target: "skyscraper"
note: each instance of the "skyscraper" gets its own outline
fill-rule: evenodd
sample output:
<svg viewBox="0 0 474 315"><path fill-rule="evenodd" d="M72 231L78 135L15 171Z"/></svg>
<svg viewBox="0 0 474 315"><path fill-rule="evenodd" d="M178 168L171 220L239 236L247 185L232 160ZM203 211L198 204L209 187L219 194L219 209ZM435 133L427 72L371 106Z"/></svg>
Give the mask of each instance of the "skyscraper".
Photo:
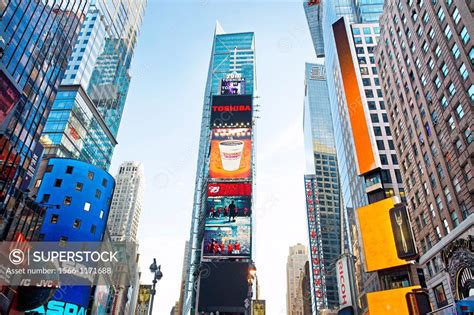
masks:
<svg viewBox="0 0 474 315"><path fill-rule="evenodd" d="M307 63L305 71L304 129L306 149L307 169L309 175L305 175L305 185L307 200L307 212L310 258L312 277L312 297L315 310L331 308L338 304L336 276L335 272L331 265L335 263L341 253L341 230L340 191L334 138L326 78L326 73L324 65L312 64Z"/></svg>
<svg viewBox="0 0 474 315"><path fill-rule="evenodd" d="M381 157L384 162L380 176L384 176L386 189L389 194L394 195L403 194L398 168L394 159L393 142L390 138L387 116L384 110L384 106L378 86L380 85L373 59L373 52L377 35L379 28L377 22L379 17L383 10L383 1L347 1L329 0L321 3L322 17L321 21L324 46L325 63L327 71L327 83L337 156L339 161L338 168L343 202L342 229L344 251L352 255L360 252L359 237L356 225L355 213L356 209L368 204L366 185L365 181L359 176L353 132L350 119L351 108L352 104L347 100L338 54L336 45L338 41L333 30L333 24L339 21L344 21L344 25L355 25L356 37L361 33L368 32L369 41L359 42L362 38L356 38L352 39L352 31L350 41L362 47L357 47L357 52L347 49L344 53L355 59L358 76L364 76L363 82L367 87L367 95L368 103L365 107L370 106L370 114L367 108L368 121L371 131L378 133L377 141L374 135L374 146L379 145L385 152L381 151ZM365 292L376 290L378 286L376 275L367 275L363 272L362 259L356 259L356 272L358 295L361 299L358 304L362 309L366 309ZM312 32L313 39L321 40L320 35Z"/></svg>
<svg viewBox="0 0 474 315"><path fill-rule="evenodd" d="M193 314L198 311L217 311L244 312L247 306L243 304L249 293L248 270L252 263L252 219L253 163L254 150L253 143L253 96L256 89L255 62L255 41L253 32L243 33L225 34L218 23L214 35L208 76L204 96L200 143L197 164L196 184L191 227L189 257L183 314ZM229 289L224 297L216 292L223 286ZM223 299L215 299L218 295Z"/></svg>
<svg viewBox="0 0 474 315"><path fill-rule="evenodd" d="M123 162L120 166L117 174L115 178L116 185L110 209L110 213L108 221L108 230L113 241L122 241L137 242L137 231L143 202L144 188L144 175L143 164L136 162Z"/></svg>
<svg viewBox="0 0 474 315"><path fill-rule="evenodd" d="M402 175L404 181L408 208L414 227L415 238L420 255L419 261L423 268L432 304L439 308L472 294L472 249L465 246L472 241L474 216L473 179L473 136L472 132L474 91L474 74L473 70L474 50L474 20L472 14L472 5L465 1L395 1L389 0L380 21L384 26L376 53L377 65L381 75L381 83ZM470 268L460 262L461 257L471 257Z"/></svg>
<svg viewBox="0 0 474 315"><path fill-rule="evenodd" d="M308 255L307 250L305 246L301 244L297 244L289 248L289 252L286 269L287 273L287 315L293 315L304 314L304 298L302 287L301 285L302 281L302 274L304 274L305 263L308 261Z"/></svg>
<svg viewBox="0 0 474 315"><path fill-rule="evenodd" d="M110 165L123 110L131 78L129 72L147 0L141 0L129 2L123 1L113 5L107 0L96 2L88 11L76 42L50 116L45 126L41 140L45 148L45 158L54 157L65 157L79 159L107 170Z"/></svg>
<svg viewBox="0 0 474 315"><path fill-rule="evenodd" d="M43 151L39 138L48 115L60 81L66 69L66 63L71 53L78 34L78 29L84 18L84 13L89 5L88 1L71 1L63 1L60 5L34 1L7 1L0 6L0 56L1 60L0 67L0 161L0 211L2 218L0 222L0 231L4 240L11 225L15 213L24 203L19 201L26 197L25 192L28 188L36 170L37 162Z"/></svg>

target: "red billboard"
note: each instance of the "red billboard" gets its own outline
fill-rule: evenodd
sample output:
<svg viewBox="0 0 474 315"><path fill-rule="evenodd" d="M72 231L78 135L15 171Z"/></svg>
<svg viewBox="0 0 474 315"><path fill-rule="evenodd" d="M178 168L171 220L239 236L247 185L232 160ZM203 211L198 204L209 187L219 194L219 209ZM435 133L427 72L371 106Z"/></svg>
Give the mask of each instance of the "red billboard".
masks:
<svg viewBox="0 0 474 315"><path fill-rule="evenodd" d="M252 192L252 187L251 183L243 182L245 183L212 183L208 184L208 197L227 196L250 196Z"/></svg>
<svg viewBox="0 0 474 315"><path fill-rule="evenodd" d="M218 96L213 96L211 110L211 128L236 128L251 127L252 123L252 95L220 95Z"/></svg>

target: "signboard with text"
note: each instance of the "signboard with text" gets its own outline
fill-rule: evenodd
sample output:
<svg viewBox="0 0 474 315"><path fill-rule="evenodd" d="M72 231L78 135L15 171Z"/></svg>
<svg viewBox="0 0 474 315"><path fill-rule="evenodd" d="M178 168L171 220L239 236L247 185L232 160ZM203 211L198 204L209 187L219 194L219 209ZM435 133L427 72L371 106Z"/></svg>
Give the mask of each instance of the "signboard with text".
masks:
<svg viewBox="0 0 474 315"><path fill-rule="evenodd" d="M212 97L211 116L211 128L244 128L242 127L250 128L252 124L252 95L220 95Z"/></svg>

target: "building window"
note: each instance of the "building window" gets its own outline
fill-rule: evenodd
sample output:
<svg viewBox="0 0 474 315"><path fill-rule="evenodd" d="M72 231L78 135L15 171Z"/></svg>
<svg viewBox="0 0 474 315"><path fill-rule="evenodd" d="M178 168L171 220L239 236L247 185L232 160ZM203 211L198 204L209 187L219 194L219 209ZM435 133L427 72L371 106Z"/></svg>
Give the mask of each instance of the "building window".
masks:
<svg viewBox="0 0 474 315"><path fill-rule="evenodd" d="M50 221L51 224L56 224L58 221L59 215L57 214L53 214Z"/></svg>
<svg viewBox="0 0 474 315"><path fill-rule="evenodd" d="M443 95L443 96L441 100L441 105L443 109L446 109L448 105L448 102L446 96Z"/></svg>
<svg viewBox="0 0 474 315"><path fill-rule="evenodd" d="M466 141L468 144L469 146L474 140L474 135L472 134L472 130L468 128L468 129L465 130L464 133Z"/></svg>
<svg viewBox="0 0 474 315"><path fill-rule="evenodd" d="M95 234L96 230L96 225L91 225L90 233L93 234Z"/></svg>
<svg viewBox="0 0 474 315"><path fill-rule="evenodd" d="M75 189L78 191L82 191L83 187L83 183L79 182L77 182L76 185Z"/></svg>
<svg viewBox="0 0 474 315"><path fill-rule="evenodd" d="M442 238L441 230L440 230L439 226L436 226L435 231L436 229L436 234L438 238L438 240Z"/></svg>
<svg viewBox="0 0 474 315"><path fill-rule="evenodd" d="M445 294L444 288L442 283L434 287L433 291L436 299L438 309L439 308L449 305Z"/></svg>
<svg viewBox="0 0 474 315"><path fill-rule="evenodd" d="M451 96L455 96L454 95L456 92L455 86L453 82L451 82L448 89Z"/></svg>
<svg viewBox="0 0 474 315"><path fill-rule="evenodd" d="M71 205L72 201L72 197L70 196L66 196L64 199L64 205L68 205L67 206Z"/></svg>
<svg viewBox="0 0 474 315"><path fill-rule="evenodd" d="M461 104L460 102L456 108L456 111L459 118L460 119L462 119L464 116L465 115Z"/></svg>
<svg viewBox="0 0 474 315"><path fill-rule="evenodd" d="M377 146L379 150L385 150L385 148L383 140L376 140Z"/></svg>
<svg viewBox="0 0 474 315"><path fill-rule="evenodd" d="M439 45L438 44L435 50L435 54L437 58L439 58L441 54L441 49Z"/></svg>
<svg viewBox="0 0 474 315"><path fill-rule="evenodd" d="M452 50L452 54L454 58L454 59L458 59L460 55L460 51L456 43L453 46L451 52Z"/></svg>
<svg viewBox="0 0 474 315"><path fill-rule="evenodd" d="M54 187L61 187L62 183L62 179L56 179L54 183Z"/></svg>
<svg viewBox="0 0 474 315"><path fill-rule="evenodd" d="M91 180L93 180L94 176L94 172L90 171L88 173L88 178Z"/></svg>
<svg viewBox="0 0 474 315"><path fill-rule="evenodd" d="M55 165L48 164L50 165L47 165L45 172L48 173L52 171L54 166Z"/></svg>
<svg viewBox="0 0 474 315"><path fill-rule="evenodd" d="M85 202L84 207L84 211L90 211L91 204L89 202Z"/></svg>
<svg viewBox="0 0 474 315"><path fill-rule="evenodd" d="M455 143L456 148L459 154L461 154L464 148L463 147L463 143L461 139L459 138L458 138Z"/></svg>
<svg viewBox="0 0 474 315"><path fill-rule="evenodd" d="M67 166L66 170L66 174L72 174L73 172L74 167L72 166Z"/></svg>
<svg viewBox="0 0 474 315"><path fill-rule="evenodd" d="M74 223L73 224L73 228L77 228L76 229L80 228L81 224L81 220L79 219L75 219Z"/></svg>
<svg viewBox="0 0 474 315"><path fill-rule="evenodd" d="M450 128L450 130L454 130L455 128L455 122L453 116L449 116L448 123L448 124Z"/></svg>
<svg viewBox="0 0 474 315"><path fill-rule="evenodd" d="M446 64L444 62L441 68L442 74L443 72L444 77L446 77L449 71L449 70Z"/></svg>
<svg viewBox="0 0 474 315"><path fill-rule="evenodd" d="M451 212L451 219L453 224L453 228L455 228L459 225L459 221L456 211L452 211L454 212Z"/></svg>
<svg viewBox="0 0 474 315"><path fill-rule="evenodd" d="M98 189L96 189L95 196L95 198L99 199L101 196L101 191Z"/></svg>
<svg viewBox="0 0 474 315"><path fill-rule="evenodd" d="M445 18L445 15L443 10L442 7L440 7L437 13L437 15L439 19L440 22L443 22Z"/></svg>
<svg viewBox="0 0 474 315"><path fill-rule="evenodd" d="M446 37L448 41L451 39L452 35L452 33L449 25L446 25L444 32Z"/></svg>
<svg viewBox="0 0 474 315"><path fill-rule="evenodd" d="M446 198L448 204L449 203L453 200L452 199L451 194L449 188L446 186L444 189L444 194Z"/></svg>
<svg viewBox="0 0 474 315"><path fill-rule="evenodd" d="M450 230L449 225L446 219L443 219L443 223L445 232L445 234L449 234L450 232Z"/></svg>
<svg viewBox="0 0 474 315"><path fill-rule="evenodd" d="M437 197L436 195L436 203L439 210L442 210L443 208L443 204L441 198L442 197L438 195Z"/></svg>
<svg viewBox="0 0 474 315"><path fill-rule="evenodd" d="M107 179L104 178L102 181L102 186L105 187L106 187L108 182Z"/></svg>
<svg viewBox="0 0 474 315"><path fill-rule="evenodd" d="M455 24L458 24L461 18L458 8L455 8L454 12L453 13L453 17Z"/></svg>
<svg viewBox="0 0 474 315"><path fill-rule="evenodd" d="M470 38L470 36L466 28L467 27L463 27L463 29L461 31L460 35L462 40L464 44L467 44L469 42Z"/></svg>
<svg viewBox="0 0 474 315"><path fill-rule="evenodd" d="M51 195L49 194L44 194L42 199L41 203L45 203L49 202L50 198Z"/></svg>
<svg viewBox="0 0 474 315"><path fill-rule="evenodd" d="M464 63L460 66L459 71L464 81L465 80L467 79L469 75L466 67Z"/></svg>
<svg viewBox="0 0 474 315"><path fill-rule="evenodd" d="M100 210L99 218L102 219L103 219L104 213L104 211L102 210Z"/></svg>

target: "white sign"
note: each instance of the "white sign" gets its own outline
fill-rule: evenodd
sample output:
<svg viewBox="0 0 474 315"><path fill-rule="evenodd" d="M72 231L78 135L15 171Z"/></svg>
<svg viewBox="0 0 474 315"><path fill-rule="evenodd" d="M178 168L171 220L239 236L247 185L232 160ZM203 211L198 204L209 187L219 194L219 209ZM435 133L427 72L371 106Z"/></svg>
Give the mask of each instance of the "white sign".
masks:
<svg viewBox="0 0 474 315"><path fill-rule="evenodd" d="M349 306L353 306L350 283L350 276L348 266L349 261L347 256L343 256L337 261L336 266L337 280L339 300L340 308L348 307Z"/></svg>

